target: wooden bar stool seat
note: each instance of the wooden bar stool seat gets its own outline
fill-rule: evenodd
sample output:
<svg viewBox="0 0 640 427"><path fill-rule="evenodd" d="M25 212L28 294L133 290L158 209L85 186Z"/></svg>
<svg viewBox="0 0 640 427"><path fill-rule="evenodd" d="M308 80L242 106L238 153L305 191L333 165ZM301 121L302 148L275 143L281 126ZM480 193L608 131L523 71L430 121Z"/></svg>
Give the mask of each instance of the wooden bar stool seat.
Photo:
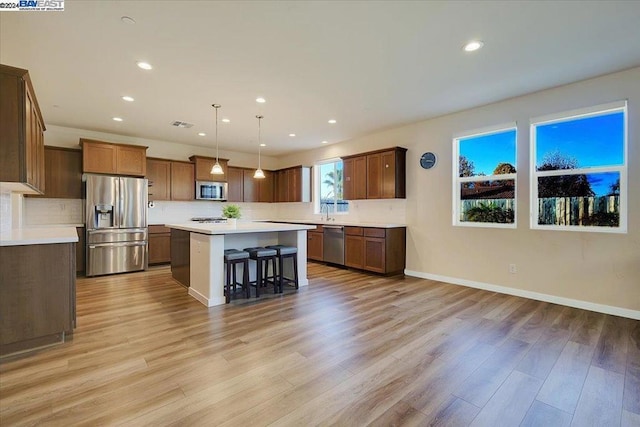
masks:
<svg viewBox="0 0 640 427"><path fill-rule="evenodd" d="M270 279L272 279L274 284L274 293L279 293L278 282L276 279L276 260L277 250L263 247L250 247L243 250L249 254L249 259L256 261L256 281L250 283L250 285L255 286L256 292L256 298L260 296L260 287L263 287L267 285ZM272 276L268 276L269 266L269 261L271 261Z"/></svg>
<svg viewBox="0 0 640 427"><path fill-rule="evenodd" d="M282 245L271 245L266 247L277 251L278 269L278 278L280 290L282 293L285 284L294 284L295 289L299 289L297 256L298 252L297 247ZM284 260L287 258L292 259L293 267L293 278L288 278L284 276Z"/></svg>
<svg viewBox="0 0 640 427"><path fill-rule="evenodd" d="M225 293L225 297L226 303L230 303L231 296L232 292L231 288L233 288L233 293L235 296L238 284L241 288L246 298L250 298L249 273L249 253L235 249L226 249L224 252L224 260L226 268ZM243 277L242 282L237 282L237 266L241 264L243 267Z"/></svg>

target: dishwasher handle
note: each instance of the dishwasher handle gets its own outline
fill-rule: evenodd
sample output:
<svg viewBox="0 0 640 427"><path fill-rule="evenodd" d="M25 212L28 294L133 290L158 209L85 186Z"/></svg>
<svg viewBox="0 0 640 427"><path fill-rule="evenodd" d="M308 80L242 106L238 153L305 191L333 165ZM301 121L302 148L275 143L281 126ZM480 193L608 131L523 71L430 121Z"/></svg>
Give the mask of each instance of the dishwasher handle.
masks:
<svg viewBox="0 0 640 427"><path fill-rule="evenodd" d="M323 225L323 229L338 230L343 230L344 228L344 226L330 225Z"/></svg>

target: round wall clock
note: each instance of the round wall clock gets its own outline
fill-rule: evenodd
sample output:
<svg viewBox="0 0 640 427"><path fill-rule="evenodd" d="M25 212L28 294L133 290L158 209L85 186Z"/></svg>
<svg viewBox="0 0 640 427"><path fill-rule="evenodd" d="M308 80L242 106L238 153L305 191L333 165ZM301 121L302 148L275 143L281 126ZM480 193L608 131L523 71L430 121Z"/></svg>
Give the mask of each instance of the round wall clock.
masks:
<svg viewBox="0 0 640 427"><path fill-rule="evenodd" d="M427 152L422 155L420 159L420 163L421 167L425 169L429 169L435 166L437 161L437 159L436 155L432 152Z"/></svg>

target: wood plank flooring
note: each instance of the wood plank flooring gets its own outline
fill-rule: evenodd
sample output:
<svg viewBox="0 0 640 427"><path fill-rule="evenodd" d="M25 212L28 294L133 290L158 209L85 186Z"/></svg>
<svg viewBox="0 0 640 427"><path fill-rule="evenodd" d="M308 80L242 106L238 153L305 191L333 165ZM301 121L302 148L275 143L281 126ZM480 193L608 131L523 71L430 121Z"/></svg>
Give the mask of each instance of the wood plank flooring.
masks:
<svg viewBox="0 0 640 427"><path fill-rule="evenodd" d="M304 426L308 425L441 426L640 426L640 322L587 311L416 278L385 278L309 263L310 285L294 294L245 304L205 308L173 281L168 268L156 268L146 272L77 280L78 325L72 342L0 363L0 426L45 425L60 426L83 425Z"/></svg>

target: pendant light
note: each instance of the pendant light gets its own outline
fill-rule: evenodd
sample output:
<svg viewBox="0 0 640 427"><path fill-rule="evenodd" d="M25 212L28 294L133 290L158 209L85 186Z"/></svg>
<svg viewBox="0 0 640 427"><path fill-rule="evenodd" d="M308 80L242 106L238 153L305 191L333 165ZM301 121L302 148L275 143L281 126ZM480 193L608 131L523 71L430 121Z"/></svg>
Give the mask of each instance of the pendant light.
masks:
<svg viewBox="0 0 640 427"><path fill-rule="evenodd" d="M265 178L265 175L261 168L261 130L260 126L261 120L264 117L261 115L257 115L256 117L258 120L258 141L259 149L258 164L258 168L255 172L253 177L257 179L261 179Z"/></svg>
<svg viewBox="0 0 640 427"><path fill-rule="evenodd" d="M215 129L216 151L216 159L215 163L211 169L210 173L217 175L225 174L219 162L218 151L218 109L222 106L219 104L212 104L212 106L215 110Z"/></svg>

